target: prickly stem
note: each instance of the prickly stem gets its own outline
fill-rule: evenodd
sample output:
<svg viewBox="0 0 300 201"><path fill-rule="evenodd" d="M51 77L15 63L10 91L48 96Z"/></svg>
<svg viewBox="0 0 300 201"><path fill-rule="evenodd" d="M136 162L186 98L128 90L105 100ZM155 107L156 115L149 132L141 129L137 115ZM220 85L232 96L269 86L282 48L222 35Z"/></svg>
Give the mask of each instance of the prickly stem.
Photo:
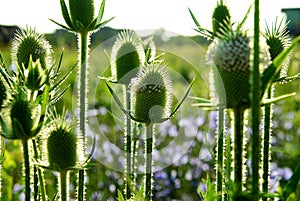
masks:
<svg viewBox="0 0 300 201"><path fill-rule="evenodd" d="M30 201L31 197L30 179L30 165L29 158L28 141L25 139L22 140L23 150L24 163L25 179L25 201Z"/></svg>
<svg viewBox="0 0 300 201"><path fill-rule="evenodd" d="M233 110L234 116L234 180L237 185L237 191L240 192L242 191L243 181L243 141L244 135L243 137L244 117L244 109L238 108L234 108Z"/></svg>
<svg viewBox="0 0 300 201"><path fill-rule="evenodd" d="M153 161L152 160L153 142L153 124L150 123L149 125L146 125L146 136L145 155L145 200L147 201L151 201L152 199L152 174L153 176L152 169L152 165Z"/></svg>
<svg viewBox="0 0 300 201"><path fill-rule="evenodd" d="M68 182L67 180L68 176L68 171L66 170L62 171L61 170L59 177L60 175L60 201L67 201L68 199L68 188L67 190Z"/></svg>
<svg viewBox="0 0 300 201"><path fill-rule="evenodd" d="M79 108L79 132L82 142L84 151L85 149L85 136L87 120L87 85L88 63L87 59L88 55L88 40L89 36L88 32L83 32L79 34L80 39L79 54L79 61L80 59L79 66L79 100L78 104ZM85 171L81 169L80 168L78 175L78 201L83 201L85 196L84 177Z"/></svg>
<svg viewBox="0 0 300 201"><path fill-rule="evenodd" d="M125 185L126 190L125 195L126 193L126 198L129 199L131 198L131 188L130 184L133 179L132 159L132 145L131 147L132 142L131 122L131 118L128 116L126 116L126 123L125 142L125 152L126 158L125 156L126 164L126 173L125 171L126 177L125 176L126 180ZM127 85L125 86L124 87L125 99L126 105L126 109L127 111L131 111L131 95L129 87Z"/></svg>
<svg viewBox="0 0 300 201"><path fill-rule="evenodd" d="M224 110L223 108L219 108L218 113L218 119L217 123L218 123L217 129L218 127L217 134L217 161L216 166L217 184L217 190L218 200L221 201L222 201L223 193L223 177L224 173L223 172L224 166L223 162L224 162L223 156L224 146Z"/></svg>

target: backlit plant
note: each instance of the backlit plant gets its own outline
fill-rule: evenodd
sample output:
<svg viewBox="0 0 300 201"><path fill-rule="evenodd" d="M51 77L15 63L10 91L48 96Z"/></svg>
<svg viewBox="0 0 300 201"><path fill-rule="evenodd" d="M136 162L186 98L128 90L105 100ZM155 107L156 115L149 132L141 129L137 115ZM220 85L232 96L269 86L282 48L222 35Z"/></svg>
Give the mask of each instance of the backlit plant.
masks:
<svg viewBox="0 0 300 201"><path fill-rule="evenodd" d="M218 2L213 14L213 31L207 30L201 27L191 10L190 13L197 27L197 31L202 35L212 40L207 53L207 60L211 67L212 82L211 87L212 102L211 106L217 107L219 111L218 124L216 169L217 179L216 189L218 200L227 199L231 197L235 200L239 200L252 199L257 200L260 196L258 192L259 180L260 155L261 149L258 126L260 115L260 106L268 106L274 102L284 99L294 94L287 94L274 99L270 96L265 99L264 95L276 78L286 57L292 46L281 55L281 57L277 57L284 48L276 46L280 43L286 41L286 36L283 31L276 27L272 34L268 31L266 43L271 47L266 46L259 36L257 29L257 17L255 24L255 31L254 38L248 37L246 32L242 30L242 26L247 18L249 11L241 22L237 24L231 22L230 17L229 9L225 6L223 1ZM252 195L245 185L246 179L246 168L245 170L246 155L243 153L245 149L245 138L244 127L247 123L244 120L244 111L251 107L252 114L252 123L254 136L250 136L252 145L252 189ZM224 110L232 110L233 114L232 124L230 136L233 141L233 153L231 156L227 154L231 150L228 147L229 140L224 148ZM268 179L269 172L266 163L269 163L269 150L267 149L263 152L265 169L264 180ZM231 168L231 164L223 163L229 160L228 156L232 157L234 162L233 167L234 183L230 182ZM277 50L275 63L274 58L268 59L269 49L272 57ZM259 3L257 0L255 7L255 11L257 15ZM226 161L223 158L223 150L226 150ZM266 141L264 148L269 147L270 142ZM270 123L270 119L265 120L265 125ZM199 103L198 106L206 106L207 104ZM263 192L268 191L265 186ZM266 181L263 185L268 185ZM261 85L258 83L261 79Z"/></svg>

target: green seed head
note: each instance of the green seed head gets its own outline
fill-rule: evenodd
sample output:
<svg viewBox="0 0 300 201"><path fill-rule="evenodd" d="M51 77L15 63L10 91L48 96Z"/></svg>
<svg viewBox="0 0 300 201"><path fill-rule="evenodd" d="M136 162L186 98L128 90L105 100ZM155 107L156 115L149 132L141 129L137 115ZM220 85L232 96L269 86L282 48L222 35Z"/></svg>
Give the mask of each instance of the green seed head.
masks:
<svg viewBox="0 0 300 201"><path fill-rule="evenodd" d="M269 27L267 27L264 36L266 40L267 45L269 46L269 50L270 56L272 61L285 49L289 46L291 42L289 36L288 38L288 33L286 27L288 26L285 24L283 24L283 20L278 23L276 19L276 23L272 24L272 29L269 29ZM286 76L287 70L290 60L290 55L285 61L282 68L281 73L280 71L281 76Z"/></svg>
<svg viewBox="0 0 300 201"><path fill-rule="evenodd" d="M225 103L220 100L224 100L224 95L226 96L226 108L242 107L246 107L246 108L250 106L250 99L249 95L250 89L250 85L249 81L250 77L250 55L249 38L243 35L238 34L233 36L227 40L217 40L213 42L208 51L207 55L207 59L209 63L213 64L217 67L213 72L213 80L214 84L215 92L218 97L219 98L213 97L213 99L219 99L220 103ZM221 84L222 82L225 92L225 94L221 92L223 89Z"/></svg>
<svg viewBox="0 0 300 201"><path fill-rule="evenodd" d="M213 13L212 17L212 21L213 33L216 35L222 34L227 27L230 26L230 17L231 19L230 13L228 7L224 4L222 0L221 1L217 3L217 5L214 10Z"/></svg>
<svg viewBox="0 0 300 201"><path fill-rule="evenodd" d="M128 85L131 79L136 76L139 67L143 64L145 59L145 55L143 47L142 42L135 32L127 30L118 35L116 41L112 47L111 60L111 69L112 77L117 81L122 84Z"/></svg>
<svg viewBox="0 0 300 201"><path fill-rule="evenodd" d="M136 78L132 79L131 86L132 94L133 98L134 117L141 122L148 124L153 123L157 123L164 117L168 116L170 112L171 102L172 96L170 92L172 87L170 79L166 72L165 67L157 64L153 64L148 66L143 67L142 69L138 74Z"/></svg>
<svg viewBox="0 0 300 201"><path fill-rule="evenodd" d="M28 139L32 137L33 137L32 129L33 125L32 113L32 108L29 102L27 101L25 96L20 93L19 93L15 95L13 100L11 104L10 115L13 132L13 138L16 139Z"/></svg>
<svg viewBox="0 0 300 201"><path fill-rule="evenodd" d="M0 76L0 110L3 108L4 102L7 98L7 91L6 87L2 78Z"/></svg>
<svg viewBox="0 0 300 201"><path fill-rule="evenodd" d="M94 0L69 0L69 7L70 11L71 19L74 25L78 28L83 29L87 27L93 21L94 17Z"/></svg>
<svg viewBox="0 0 300 201"><path fill-rule="evenodd" d="M60 126L55 126L55 128L51 130L49 136L47 140L48 160L49 160L50 167L55 170L58 171L68 170L76 165L77 159L77 139L75 134L72 129L71 129L64 125L58 125Z"/></svg>
<svg viewBox="0 0 300 201"><path fill-rule="evenodd" d="M43 69L45 69L49 66L51 66L51 47L48 42L44 37L44 36L39 34L33 29L26 29L28 30L23 30L19 31L13 41L12 52L12 58L13 62L17 63L20 67L24 66L25 69L27 69L29 64L30 57L32 57L32 60L35 62L39 60Z"/></svg>

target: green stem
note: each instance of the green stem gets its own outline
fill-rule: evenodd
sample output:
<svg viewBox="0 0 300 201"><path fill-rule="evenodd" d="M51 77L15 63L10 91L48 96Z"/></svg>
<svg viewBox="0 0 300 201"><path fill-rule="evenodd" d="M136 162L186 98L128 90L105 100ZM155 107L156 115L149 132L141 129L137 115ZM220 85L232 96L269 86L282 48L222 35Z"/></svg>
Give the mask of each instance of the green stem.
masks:
<svg viewBox="0 0 300 201"><path fill-rule="evenodd" d="M68 199L68 190L67 185L68 187L67 176L68 172L66 171L61 171L60 174L60 200L63 201L67 201Z"/></svg>
<svg viewBox="0 0 300 201"><path fill-rule="evenodd" d="M259 24L260 20L259 15L259 0L255 0L254 5L254 45L253 66L252 70L251 91L251 107L252 125L251 123L252 131L252 169L252 197L251 195L253 201L257 201L259 198L259 175L260 153L261 148L260 143L261 142L259 129L260 121L260 92L260 85L259 62L259 43L260 31Z"/></svg>
<svg viewBox="0 0 300 201"><path fill-rule="evenodd" d="M267 193L269 190L269 171L270 151L270 146L271 126L271 104L269 104L264 107L264 129L263 148L263 182L262 186L263 188L263 192ZM271 87L268 92L268 98L271 98L272 96L272 87ZM263 198L263 201L267 201L268 200L267 198Z"/></svg>
<svg viewBox="0 0 300 201"><path fill-rule="evenodd" d="M133 172L133 182L135 183L136 165L136 158L138 143L138 139L137 130L138 126L136 122L134 122L133 135L132 135L133 137L132 142L133 140L132 151L132 160L131 158L132 164L131 168Z"/></svg>
<svg viewBox="0 0 300 201"><path fill-rule="evenodd" d="M126 166L126 170L125 175L126 173L126 184L125 182L126 190L126 198L129 199L131 198L131 188L130 184L133 179L133 171L131 167L132 167L132 163L131 159L132 159L131 153L132 155L131 139L132 135L131 130L131 118L128 116L126 116L126 124L125 141L126 139L125 148L125 152ZM128 86L125 86L125 96L126 106L126 110L129 111L131 110L131 95L130 90Z"/></svg>
<svg viewBox="0 0 300 201"><path fill-rule="evenodd" d="M219 108L218 113L218 120L217 141L217 165L216 169L217 173L217 194L220 195L218 198L219 201L222 201L223 193L223 173L224 167L223 163L224 161L223 157L224 143L224 110L223 108Z"/></svg>
<svg viewBox="0 0 300 201"><path fill-rule="evenodd" d="M30 201L31 197L30 179L30 165L29 158L28 143L27 139L23 139L22 141L23 147L24 166L25 172L25 201Z"/></svg>
<svg viewBox="0 0 300 201"><path fill-rule="evenodd" d="M244 109L237 107L238 108L234 108L234 154L234 180L237 186L238 193L242 191L243 179L243 137Z"/></svg>
<svg viewBox="0 0 300 201"><path fill-rule="evenodd" d="M4 159L4 153L3 149L4 151L4 145L3 138L0 134L0 198L2 198L2 163Z"/></svg>
<svg viewBox="0 0 300 201"><path fill-rule="evenodd" d="M80 52L80 58L79 56L80 61L79 72L79 100L78 104L79 110L79 131L83 146L83 150L85 150L85 136L86 132L87 114L87 73L88 63L87 59L88 51L88 32L81 32L79 36L80 36L80 44L79 48ZM79 171L78 178L78 201L83 201L84 199L85 188L84 187L84 170L80 169Z"/></svg>
<svg viewBox="0 0 300 201"><path fill-rule="evenodd" d="M40 168L35 165L34 168L34 194L35 200L38 200L38 191L40 188L41 196L42 201L46 201L47 200L46 195L46 190L44 180L44 176L42 171L41 168ZM34 155L34 156L37 161L39 157L38 154L36 142L34 139L32 140Z"/></svg>
<svg viewBox="0 0 300 201"><path fill-rule="evenodd" d="M145 175L146 173L145 182L145 200L147 201L151 201L152 199L152 160L153 142L153 124L148 124L150 125L146 125L146 141L145 150L146 148L145 154L146 158L145 159Z"/></svg>

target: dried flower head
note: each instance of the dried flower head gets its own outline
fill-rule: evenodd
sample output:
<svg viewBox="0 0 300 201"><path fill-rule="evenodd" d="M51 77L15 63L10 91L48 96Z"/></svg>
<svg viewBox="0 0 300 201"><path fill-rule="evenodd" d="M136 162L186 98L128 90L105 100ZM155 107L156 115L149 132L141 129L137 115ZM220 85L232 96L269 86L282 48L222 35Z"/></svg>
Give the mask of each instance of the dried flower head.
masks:
<svg viewBox="0 0 300 201"><path fill-rule="evenodd" d="M133 103L133 113L135 118L141 122L148 124L153 123L158 123L162 118L170 115L170 109L172 101L172 95L171 93L172 87L170 79L166 71L166 67L158 64L150 64L149 66L145 66L138 74L136 78L132 79L131 86L131 91Z"/></svg>
<svg viewBox="0 0 300 201"><path fill-rule="evenodd" d="M38 62L40 62L43 69L45 69L50 66L51 66L52 61L51 60L51 55L52 51L50 45L43 35L38 34L34 29L27 29L25 30L20 30L16 35L13 41L12 50L12 61L22 67L24 66L25 69L27 69L29 64L30 58L31 57L34 62L40 61Z"/></svg>
<svg viewBox="0 0 300 201"><path fill-rule="evenodd" d="M136 76L139 67L144 63L145 59L145 55L141 39L137 36L135 32L130 30L126 30L118 34L117 38L112 48L111 59L111 71L113 79L122 84L128 85L131 79Z"/></svg>

